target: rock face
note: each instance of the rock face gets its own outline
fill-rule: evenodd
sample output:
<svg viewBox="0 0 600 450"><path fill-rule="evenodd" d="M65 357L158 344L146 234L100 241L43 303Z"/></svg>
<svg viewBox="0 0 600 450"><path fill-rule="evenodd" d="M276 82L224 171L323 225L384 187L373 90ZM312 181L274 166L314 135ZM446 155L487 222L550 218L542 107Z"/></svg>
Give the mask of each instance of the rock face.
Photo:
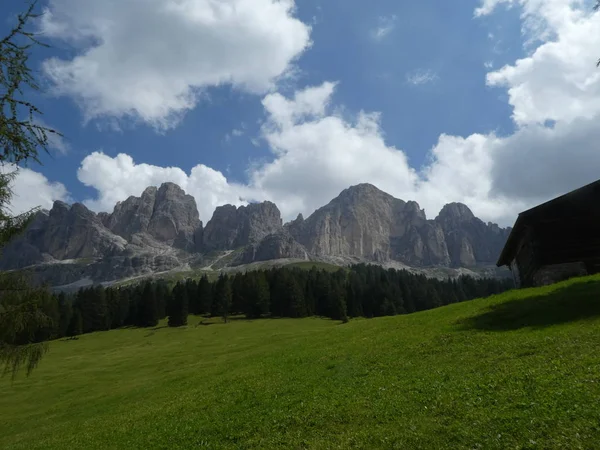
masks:
<svg viewBox="0 0 600 450"><path fill-rule="evenodd" d="M7 270L42 265L31 269L36 278L56 285L68 284L76 279L89 278L98 281L116 280L126 277L169 270L182 266L190 257L188 252L195 252L197 239L202 237L202 228L194 198L188 195L178 186L167 182L159 187L148 187L140 197L131 197L117 204L112 214L104 213L96 214L77 202L70 206L62 202L55 202L51 210L39 212L24 234L16 238L3 249L0 261L0 269Z"/></svg>
<svg viewBox="0 0 600 450"><path fill-rule="evenodd" d="M252 244L247 246L242 254L241 258L237 262L237 264L246 264L258 261L266 261L276 259L288 258L309 260L309 255L305 248L294 239L287 231L282 230L276 233L269 234L258 243Z"/></svg>
<svg viewBox="0 0 600 450"><path fill-rule="evenodd" d="M120 252L126 247L127 243L123 238L115 235L105 228L99 218L82 204L76 203L71 206L57 200L48 214L44 212L38 213L34 221L24 234L13 241L4 249L1 265L4 269L25 267L34 263L56 260L65 260L83 258L96 258Z"/></svg>
<svg viewBox="0 0 600 450"><path fill-rule="evenodd" d="M112 232L130 241L135 233L147 233L158 241L185 250L194 250L197 245L196 241L197 231L201 226L195 201L193 197L186 194L180 187L173 183L165 183L158 189L154 187L148 187L139 198L132 196L116 205L113 213L103 221Z"/></svg>
<svg viewBox="0 0 600 450"><path fill-rule="evenodd" d="M280 211L274 203L267 201L237 208L232 205L217 207L211 219L207 224L203 233L203 249L208 251L233 249L256 243L268 235L282 229L282 223Z"/></svg>
<svg viewBox="0 0 600 450"><path fill-rule="evenodd" d="M369 184L362 184L345 189L340 195L305 219L301 214L294 220L283 226L279 209L270 201L238 207L227 205L218 207L204 229L200 221L194 198L172 183L165 183L159 187L149 187L138 197L132 196L116 205L112 213L95 213L78 203L71 205L56 201L51 210L39 212L26 231L3 248L0 263L0 270L27 268L38 280L57 285L65 285L83 280L108 281L183 268L220 258L218 251L237 252L223 264L235 265L278 259L312 259L384 263L395 262L414 267L464 267L492 265L496 260L511 230L477 219L466 205L458 203L447 204L434 220L429 220L416 202L397 199Z"/></svg>
<svg viewBox="0 0 600 450"><path fill-rule="evenodd" d="M341 256L356 257L374 261L398 260L414 265L447 265L449 261L443 233L438 225L427 221L424 213L416 202L407 202L397 199L369 184L361 184L344 190L337 198L318 210L305 220L296 220L286 226L293 237L307 249L308 253L320 256Z"/></svg>
<svg viewBox="0 0 600 450"><path fill-rule="evenodd" d="M470 209L465 205L460 203L452 203L444 206L435 220L441 227L446 237L447 246L450 257L451 265L456 267L471 266L481 262L495 262L503 247L508 237L510 230L501 228L491 223L486 224L474 216Z"/></svg>

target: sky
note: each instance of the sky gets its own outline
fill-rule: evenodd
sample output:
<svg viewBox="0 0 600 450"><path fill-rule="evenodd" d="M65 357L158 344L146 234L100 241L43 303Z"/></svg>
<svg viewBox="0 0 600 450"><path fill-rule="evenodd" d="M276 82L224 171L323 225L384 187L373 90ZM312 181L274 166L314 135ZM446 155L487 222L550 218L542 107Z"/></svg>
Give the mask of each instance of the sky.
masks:
<svg viewBox="0 0 600 450"><path fill-rule="evenodd" d="M43 111L40 122L60 131L64 137L53 139L49 153L18 171L12 204L14 214L36 206L51 209L53 201L81 202L94 211L112 211L115 203L171 180L196 198L201 220L206 224L216 206L270 200L277 204L285 221L308 215L353 184L370 183L400 199L417 201L431 219L449 202L463 202L482 220L510 226L521 211L600 178L600 67L600 13L593 12L593 0L468 0L453 2L438 0L364 2L354 0L88 0L40 0L38 7L41 17L30 25L50 47L34 49L30 62L43 89L25 94ZM25 3L18 0L0 4L0 32L7 32Z"/></svg>

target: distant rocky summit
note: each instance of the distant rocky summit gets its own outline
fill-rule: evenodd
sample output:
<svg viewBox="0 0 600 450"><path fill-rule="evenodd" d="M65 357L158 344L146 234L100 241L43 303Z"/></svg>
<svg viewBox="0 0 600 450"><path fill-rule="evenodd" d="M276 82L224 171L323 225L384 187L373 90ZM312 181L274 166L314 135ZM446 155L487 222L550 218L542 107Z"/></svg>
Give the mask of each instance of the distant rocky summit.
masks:
<svg viewBox="0 0 600 450"><path fill-rule="evenodd" d="M132 196L116 205L112 213L94 213L78 202L71 205L56 201L50 211L40 211L24 234L16 238L4 248L0 261L0 270L27 269L39 280L55 286L76 283L106 282L176 270L188 270L195 267L211 269L215 260L227 256L219 267L241 265L270 260L317 260L321 261L391 263L420 268L436 267L465 268L490 266L494 264L511 230L479 220L465 204L453 203L446 205L435 219L429 221L416 202L397 199L369 184L360 184L344 190L340 195L305 219L301 214L293 221L283 225L280 212L276 205L268 201L239 207L228 205L218 207L205 228L200 220L194 198L172 183L165 183L158 187L150 186L138 197Z"/></svg>

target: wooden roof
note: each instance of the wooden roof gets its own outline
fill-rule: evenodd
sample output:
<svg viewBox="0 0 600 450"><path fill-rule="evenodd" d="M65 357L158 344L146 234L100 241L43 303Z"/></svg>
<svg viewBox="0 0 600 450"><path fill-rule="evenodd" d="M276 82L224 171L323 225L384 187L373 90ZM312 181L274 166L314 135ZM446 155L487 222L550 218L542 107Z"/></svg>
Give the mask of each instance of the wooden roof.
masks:
<svg viewBox="0 0 600 450"><path fill-rule="evenodd" d="M520 213L511 232L498 261L497 266L508 265L515 257L518 244L527 228L539 225L552 226L553 223L565 222L571 220L580 220L584 218L600 218L600 180L594 182L530 209Z"/></svg>

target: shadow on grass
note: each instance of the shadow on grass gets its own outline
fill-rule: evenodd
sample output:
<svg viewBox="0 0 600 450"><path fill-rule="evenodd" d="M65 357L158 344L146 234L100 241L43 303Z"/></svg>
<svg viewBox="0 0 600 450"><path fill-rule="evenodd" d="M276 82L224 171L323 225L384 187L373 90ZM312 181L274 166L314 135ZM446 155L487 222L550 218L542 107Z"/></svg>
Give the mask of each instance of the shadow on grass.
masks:
<svg viewBox="0 0 600 450"><path fill-rule="evenodd" d="M462 329L473 329L497 331L505 331L514 330L526 327L535 327L539 328L557 324L567 323L600 316L600 280L573 284L546 294L519 299L493 306L482 314L459 321Z"/></svg>

